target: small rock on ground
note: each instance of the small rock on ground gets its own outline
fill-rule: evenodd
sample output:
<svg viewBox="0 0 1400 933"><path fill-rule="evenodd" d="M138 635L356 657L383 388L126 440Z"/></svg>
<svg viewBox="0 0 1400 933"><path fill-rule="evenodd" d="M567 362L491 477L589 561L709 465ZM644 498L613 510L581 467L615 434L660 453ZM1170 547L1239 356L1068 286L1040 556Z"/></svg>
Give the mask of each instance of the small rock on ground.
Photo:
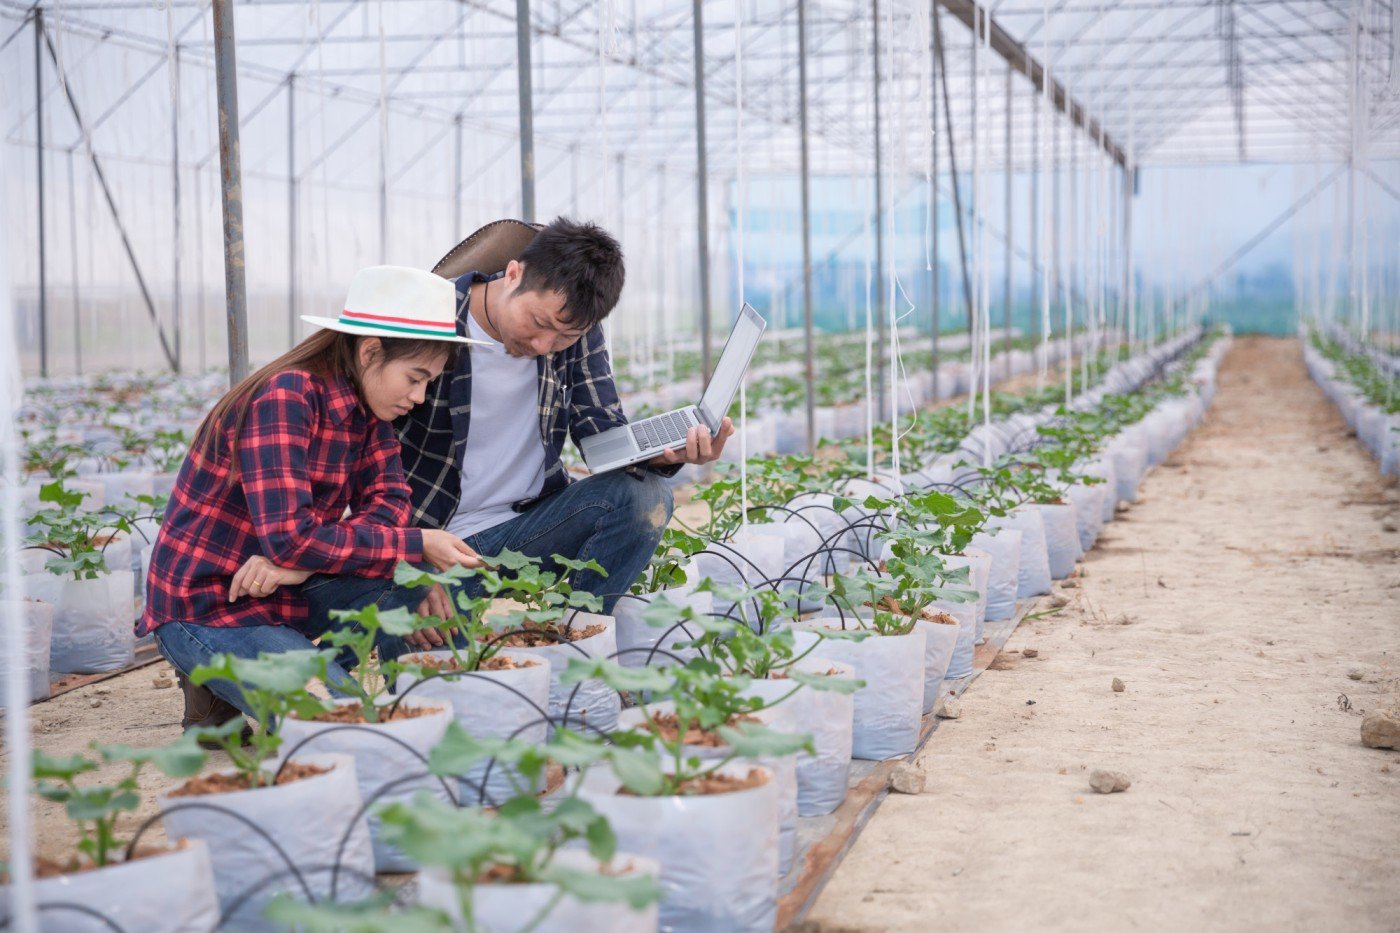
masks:
<svg viewBox="0 0 1400 933"><path fill-rule="evenodd" d="M152 680L153 687L156 689L167 689L174 686L174 680L170 676L162 674L155 676Z"/></svg>
<svg viewBox="0 0 1400 933"><path fill-rule="evenodd" d="M958 719L962 714L961 701L955 697L949 696L944 699L942 704L937 713L937 717L945 719Z"/></svg>
<svg viewBox="0 0 1400 933"><path fill-rule="evenodd" d="M926 787L927 773L915 762L905 762L896 766L890 776L890 789L898 793L911 795L923 793Z"/></svg>
<svg viewBox="0 0 1400 933"><path fill-rule="evenodd" d="M1070 589L1077 588L1079 585L1078 581L1073 579L1067 579L1060 582L1061 589Z"/></svg>
<svg viewBox="0 0 1400 933"><path fill-rule="evenodd" d="M1111 690L1116 693L1121 693L1125 691L1125 684L1120 678L1114 677L1111 683Z"/></svg>
<svg viewBox="0 0 1400 933"><path fill-rule="evenodd" d="M93 697L89 702L89 706L92 708L97 708L102 706L102 699L97 697Z"/></svg>
<svg viewBox="0 0 1400 933"><path fill-rule="evenodd" d="M1062 594L1056 594L1050 598L1050 605L1055 608L1060 608L1068 605L1070 601L1068 597Z"/></svg>
<svg viewBox="0 0 1400 933"><path fill-rule="evenodd" d="M1101 794L1106 794L1125 791L1131 786L1131 779L1125 773L1096 769L1090 774L1090 784L1092 789Z"/></svg>
<svg viewBox="0 0 1400 933"><path fill-rule="evenodd" d="M1353 667L1347 671L1347 677L1354 681L1360 681L1363 679L1364 673L1361 668Z"/></svg>
<svg viewBox="0 0 1400 933"><path fill-rule="evenodd" d="M1361 724L1361 739L1364 746L1375 748L1387 748L1400 750L1400 709L1379 709L1366 712Z"/></svg>
<svg viewBox="0 0 1400 933"><path fill-rule="evenodd" d="M1022 656L1026 658L1034 658L1038 657L1039 653L1038 649L1032 648L1024 648L1022 651Z"/></svg>

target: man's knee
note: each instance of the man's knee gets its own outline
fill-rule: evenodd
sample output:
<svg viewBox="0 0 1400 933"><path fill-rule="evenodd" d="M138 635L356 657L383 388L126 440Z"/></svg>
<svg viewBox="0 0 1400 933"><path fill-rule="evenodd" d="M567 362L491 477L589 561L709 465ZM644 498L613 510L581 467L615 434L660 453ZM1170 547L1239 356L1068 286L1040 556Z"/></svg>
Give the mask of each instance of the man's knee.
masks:
<svg viewBox="0 0 1400 933"><path fill-rule="evenodd" d="M669 524L674 508L674 500L671 486L664 477L647 471L639 481L634 480L623 486L630 491L630 500L627 504L636 522L659 537L662 531Z"/></svg>

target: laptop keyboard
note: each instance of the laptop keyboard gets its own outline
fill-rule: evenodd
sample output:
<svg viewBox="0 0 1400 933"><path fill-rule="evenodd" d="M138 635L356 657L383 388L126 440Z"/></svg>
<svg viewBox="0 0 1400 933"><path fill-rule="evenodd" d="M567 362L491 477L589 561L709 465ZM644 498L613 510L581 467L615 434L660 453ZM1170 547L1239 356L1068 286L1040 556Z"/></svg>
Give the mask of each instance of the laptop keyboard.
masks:
<svg viewBox="0 0 1400 933"><path fill-rule="evenodd" d="M696 423L689 410L680 410L652 417L629 425L634 439L640 448L644 450L661 448L666 449L676 446L683 441L689 428Z"/></svg>

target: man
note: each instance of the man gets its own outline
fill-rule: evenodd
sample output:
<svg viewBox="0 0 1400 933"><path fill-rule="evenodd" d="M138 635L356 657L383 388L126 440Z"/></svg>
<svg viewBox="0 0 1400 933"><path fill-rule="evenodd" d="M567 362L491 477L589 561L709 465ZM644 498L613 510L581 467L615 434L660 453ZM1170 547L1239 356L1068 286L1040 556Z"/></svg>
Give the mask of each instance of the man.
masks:
<svg viewBox="0 0 1400 933"><path fill-rule="evenodd" d="M601 597L605 614L644 569L670 519L673 506L668 478L685 463L708 463L718 458L734 427L726 418L716 438L703 426L690 429L684 450L670 451L645 464L572 481L561 460L563 445L625 423L601 326L616 304L624 282L623 256L617 241L596 225L559 218L541 229L516 221L501 221L479 230L445 258L434 271L456 279L459 334L495 344L459 354L457 366L430 385L427 402L396 421L413 502L412 522L422 527L448 529L477 553L491 555L506 548L544 559L555 553L579 560L595 559L608 573L578 572L570 584ZM450 613L446 595L436 589L422 608L439 615ZM439 633L428 631L408 639L415 648L441 644Z"/></svg>

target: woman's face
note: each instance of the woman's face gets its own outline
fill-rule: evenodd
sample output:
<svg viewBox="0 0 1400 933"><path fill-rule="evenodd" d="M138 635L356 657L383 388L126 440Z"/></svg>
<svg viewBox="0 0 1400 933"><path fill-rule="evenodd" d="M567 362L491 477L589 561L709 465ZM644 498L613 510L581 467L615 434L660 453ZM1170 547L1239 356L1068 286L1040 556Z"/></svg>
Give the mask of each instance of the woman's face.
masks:
<svg viewBox="0 0 1400 933"><path fill-rule="evenodd" d="M361 373L361 385L366 405L374 415L382 420L394 420L424 401L428 382L440 375L445 365L446 354L395 359L388 362L381 361L382 345L378 338L370 337L360 341L357 350Z"/></svg>

